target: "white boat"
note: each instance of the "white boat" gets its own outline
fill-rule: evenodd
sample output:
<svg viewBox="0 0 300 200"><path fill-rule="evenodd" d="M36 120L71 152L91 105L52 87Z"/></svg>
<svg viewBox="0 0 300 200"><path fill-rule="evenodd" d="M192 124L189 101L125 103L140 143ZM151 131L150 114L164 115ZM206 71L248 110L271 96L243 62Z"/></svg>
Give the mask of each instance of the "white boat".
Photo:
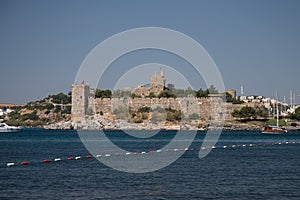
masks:
<svg viewBox="0 0 300 200"><path fill-rule="evenodd" d="M10 126L5 123L0 123L0 133L9 132L18 132L22 129L21 128L14 126Z"/></svg>

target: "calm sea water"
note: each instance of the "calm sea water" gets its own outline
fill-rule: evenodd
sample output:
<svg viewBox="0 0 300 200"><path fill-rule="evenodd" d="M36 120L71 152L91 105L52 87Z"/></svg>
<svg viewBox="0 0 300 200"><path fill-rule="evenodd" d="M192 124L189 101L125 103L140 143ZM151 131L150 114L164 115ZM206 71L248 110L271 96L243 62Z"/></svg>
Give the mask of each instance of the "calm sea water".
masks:
<svg viewBox="0 0 300 200"><path fill-rule="evenodd" d="M0 134L0 199L7 199L132 199L262 199L300 199L300 144L263 146L229 149L215 149L202 159L198 159L198 151L188 151L175 162L165 168L154 172L137 174L127 173L114 170L99 162L95 158L60 162L42 163L42 159L53 159L57 157L65 159L69 156L86 155L90 154L84 147L75 131L24 130L19 133ZM176 133L175 131L165 131L146 139L135 139L124 134L120 131L111 131L106 133L114 143L130 151L140 151L159 148L170 142ZM224 131L221 136L218 145L224 145L294 141L300 141L300 133L296 131L292 134L281 136L262 135L258 132L244 131ZM199 132L191 147L199 149L206 132ZM10 167L6 166L6 162L16 162L18 166ZM21 161L29 161L29 166L20 166Z"/></svg>

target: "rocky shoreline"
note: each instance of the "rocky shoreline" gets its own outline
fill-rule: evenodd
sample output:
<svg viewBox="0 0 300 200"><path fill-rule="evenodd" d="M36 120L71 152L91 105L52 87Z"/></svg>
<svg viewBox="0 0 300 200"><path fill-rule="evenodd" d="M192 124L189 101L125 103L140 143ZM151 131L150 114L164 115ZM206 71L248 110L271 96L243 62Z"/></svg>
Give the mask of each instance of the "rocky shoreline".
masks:
<svg viewBox="0 0 300 200"><path fill-rule="evenodd" d="M166 124L162 123L158 124L154 124L150 122L146 123L138 123L140 124L133 123L129 123L124 120L105 121L99 120L89 120L84 123L74 123L70 121L57 123L44 126L43 128L50 130L162 130L209 130L209 124L207 124L202 127L198 127L187 124L183 125L184 124ZM242 123L237 123L225 122L222 126L218 126L210 127L210 129L217 129L237 131L258 131L262 129L262 126L250 124ZM298 128L289 126L290 127L285 127L289 130L296 130Z"/></svg>

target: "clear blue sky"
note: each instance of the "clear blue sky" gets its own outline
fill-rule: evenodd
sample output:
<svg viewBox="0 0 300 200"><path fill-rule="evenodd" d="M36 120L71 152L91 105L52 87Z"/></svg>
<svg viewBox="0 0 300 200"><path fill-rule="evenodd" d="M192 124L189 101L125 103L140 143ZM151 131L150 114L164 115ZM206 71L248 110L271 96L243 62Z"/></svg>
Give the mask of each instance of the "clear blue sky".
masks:
<svg viewBox="0 0 300 200"><path fill-rule="evenodd" d="M0 0L0 64L1 68L0 85L0 103L24 103L45 97L49 94L70 91L78 69L86 56L97 44L114 34L133 28L150 26L170 28L181 32L195 39L205 48L214 60L222 74L226 88L239 90L241 83L244 87L244 93L268 96L274 97L277 90L282 100L284 95L288 97L291 89L300 96L300 1L284 0L280 1L272 0L226 0L165 1L138 1L114 1L110 0L104 1L44 1L40 0L30 1ZM296 96L297 102L300 103L300 97Z"/></svg>

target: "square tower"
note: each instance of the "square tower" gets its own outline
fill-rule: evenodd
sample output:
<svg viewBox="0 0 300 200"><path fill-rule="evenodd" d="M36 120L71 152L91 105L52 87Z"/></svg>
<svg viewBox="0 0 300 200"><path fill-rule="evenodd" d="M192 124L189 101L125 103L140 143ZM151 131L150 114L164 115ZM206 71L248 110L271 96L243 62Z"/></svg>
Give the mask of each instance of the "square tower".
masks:
<svg viewBox="0 0 300 200"><path fill-rule="evenodd" d="M150 92L152 92L156 95L157 95L164 90L165 84L164 73L162 69L161 69L159 73L155 73L151 75L150 80Z"/></svg>
<svg viewBox="0 0 300 200"><path fill-rule="evenodd" d="M86 115L89 102L89 92L90 88L89 84L84 84L84 82L81 84L72 84L72 111L71 109L72 122L80 122L85 116Z"/></svg>

